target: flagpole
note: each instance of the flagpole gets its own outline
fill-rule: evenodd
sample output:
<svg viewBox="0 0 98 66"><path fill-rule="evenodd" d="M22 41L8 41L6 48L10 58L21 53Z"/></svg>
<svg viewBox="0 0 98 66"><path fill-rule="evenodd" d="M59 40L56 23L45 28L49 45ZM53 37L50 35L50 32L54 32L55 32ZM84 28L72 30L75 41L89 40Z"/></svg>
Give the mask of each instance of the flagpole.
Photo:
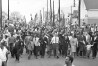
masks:
<svg viewBox="0 0 98 66"><path fill-rule="evenodd" d="M9 19L9 0L8 1L8 21Z"/></svg>
<svg viewBox="0 0 98 66"><path fill-rule="evenodd" d="M72 18L72 5L71 8L71 12L70 23L70 30L71 30Z"/></svg>
<svg viewBox="0 0 98 66"><path fill-rule="evenodd" d="M42 27L42 14L40 9L40 23Z"/></svg>
<svg viewBox="0 0 98 66"><path fill-rule="evenodd" d="M59 1L59 32L60 30L60 0Z"/></svg>
<svg viewBox="0 0 98 66"><path fill-rule="evenodd" d="M51 4L51 0L50 1L50 24L52 27L51 23L52 25L51 21L52 23L52 9Z"/></svg>
<svg viewBox="0 0 98 66"><path fill-rule="evenodd" d="M47 1L47 20L45 21L48 21L48 0Z"/></svg>
<svg viewBox="0 0 98 66"><path fill-rule="evenodd" d="M78 12L78 14L79 26L80 28L80 24L81 16L81 0L79 0Z"/></svg>
<svg viewBox="0 0 98 66"><path fill-rule="evenodd" d="M54 0L53 1L53 28L54 26Z"/></svg>
<svg viewBox="0 0 98 66"><path fill-rule="evenodd" d="M0 27L1 25L1 31L2 29L2 0L0 0L0 25L1 23Z"/></svg>
<svg viewBox="0 0 98 66"><path fill-rule="evenodd" d="M43 9L43 23L44 21L44 7Z"/></svg>

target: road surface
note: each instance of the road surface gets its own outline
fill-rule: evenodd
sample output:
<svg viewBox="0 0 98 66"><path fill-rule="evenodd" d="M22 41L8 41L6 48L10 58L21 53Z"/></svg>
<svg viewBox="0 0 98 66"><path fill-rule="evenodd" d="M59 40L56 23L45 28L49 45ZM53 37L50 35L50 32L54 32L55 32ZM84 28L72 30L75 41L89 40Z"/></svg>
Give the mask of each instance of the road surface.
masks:
<svg viewBox="0 0 98 66"><path fill-rule="evenodd" d="M8 64L8 66L64 66L64 61L66 60L62 57L61 57L58 59L57 59L53 57L49 58L46 56L44 57L46 58L40 58L40 57L37 59L33 58L35 57L33 55L32 57L29 61L27 57L29 55L25 54L21 56L20 61L19 63L15 61L15 58L13 58L9 57ZM98 57L95 59L89 58L91 59L84 58L76 57L74 60L73 64L76 66L98 66Z"/></svg>

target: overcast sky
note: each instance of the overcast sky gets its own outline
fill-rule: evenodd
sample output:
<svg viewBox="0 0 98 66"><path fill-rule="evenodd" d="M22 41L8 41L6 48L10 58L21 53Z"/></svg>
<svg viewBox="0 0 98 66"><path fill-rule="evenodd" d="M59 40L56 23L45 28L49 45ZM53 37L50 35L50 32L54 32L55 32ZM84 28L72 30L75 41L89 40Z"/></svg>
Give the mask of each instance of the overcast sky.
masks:
<svg viewBox="0 0 98 66"><path fill-rule="evenodd" d="M30 14L32 14L33 18L35 14L40 12L40 10L43 10L43 8L45 8L45 11L47 6L47 0L9 0L10 1L10 12L17 11L20 12L22 15L25 15L27 19L28 22L30 20ZM61 6L63 9L64 7L70 7L71 5L73 5L73 0L61 0ZM2 0L3 1L3 11L7 12L8 9L8 0ZM54 0L55 3L55 10L57 12L58 9L58 0ZM50 1L50 0L48 0L48 1ZM52 2L53 0L51 0ZM76 1L77 2L77 0ZM50 2L49 2L50 3Z"/></svg>

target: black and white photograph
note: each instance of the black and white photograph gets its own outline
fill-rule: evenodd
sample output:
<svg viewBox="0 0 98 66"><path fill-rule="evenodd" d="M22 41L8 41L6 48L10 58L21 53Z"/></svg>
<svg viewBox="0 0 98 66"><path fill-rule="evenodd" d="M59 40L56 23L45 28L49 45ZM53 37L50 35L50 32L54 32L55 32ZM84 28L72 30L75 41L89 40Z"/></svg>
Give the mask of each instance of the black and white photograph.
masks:
<svg viewBox="0 0 98 66"><path fill-rule="evenodd" d="M98 0L0 0L0 66L98 66Z"/></svg>

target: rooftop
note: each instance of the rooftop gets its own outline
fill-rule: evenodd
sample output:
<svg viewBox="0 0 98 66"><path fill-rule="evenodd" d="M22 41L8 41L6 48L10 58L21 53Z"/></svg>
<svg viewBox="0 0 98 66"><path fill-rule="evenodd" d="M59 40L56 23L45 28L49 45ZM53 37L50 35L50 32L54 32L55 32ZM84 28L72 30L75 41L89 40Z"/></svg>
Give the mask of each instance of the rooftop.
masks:
<svg viewBox="0 0 98 66"><path fill-rule="evenodd" d="M86 4L86 9L88 10L97 9L98 11L98 0L84 0L85 6Z"/></svg>

